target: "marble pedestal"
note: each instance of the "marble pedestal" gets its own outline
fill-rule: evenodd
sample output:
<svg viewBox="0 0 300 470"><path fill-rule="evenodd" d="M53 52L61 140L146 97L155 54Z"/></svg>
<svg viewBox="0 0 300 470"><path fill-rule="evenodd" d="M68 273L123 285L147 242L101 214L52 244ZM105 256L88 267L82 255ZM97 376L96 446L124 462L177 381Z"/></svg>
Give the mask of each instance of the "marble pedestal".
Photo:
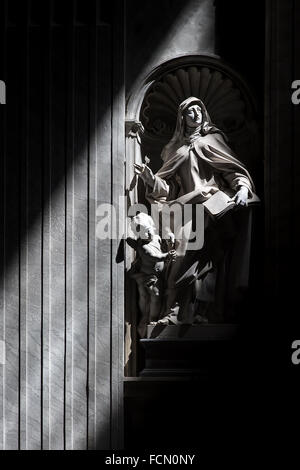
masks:
<svg viewBox="0 0 300 470"><path fill-rule="evenodd" d="M235 343L238 336L238 326L230 324L204 324L206 325L159 326L148 326L146 339L139 340L145 352L145 366L140 373L140 377L176 377L183 376L188 377L207 378L221 373L233 363L236 355L236 350Z"/></svg>

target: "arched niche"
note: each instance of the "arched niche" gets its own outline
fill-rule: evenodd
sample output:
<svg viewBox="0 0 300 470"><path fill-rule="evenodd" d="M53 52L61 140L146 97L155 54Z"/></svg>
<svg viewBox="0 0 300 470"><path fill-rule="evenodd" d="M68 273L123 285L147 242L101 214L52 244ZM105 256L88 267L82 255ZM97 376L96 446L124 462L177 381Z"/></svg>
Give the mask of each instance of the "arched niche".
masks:
<svg viewBox="0 0 300 470"><path fill-rule="evenodd" d="M213 121L227 135L231 147L236 153L239 159L244 162L255 178L260 146L256 116L257 105L248 87L240 75L233 70L216 56L200 55L186 55L171 60L161 64L152 71L139 86L135 88L127 100L126 141L126 175L127 201L128 207L136 202L145 203L143 183L139 182L134 188L129 191L130 185L134 178L133 162L142 163L147 155L150 159L150 166L154 172L158 170L162 164L160 156L162 149L169 141L175 129L178 105L189 96L197 96L204 102ZM127 333L125 358L135 364L131 370L136 370L136 348L137 336L136 332L137 310L133 283L129 283L126 290L131 292L127 297L126 315ZM132 250L126 250L126 268L130 267L133 255Z"/></svg>
<svg viewBox="0 0 300 470"><path fill-rule="evenodd" d="M135 89L129 98L127 104L127 138L130 131L132 137L138 129L135 123L140 122L144 128L144 134L139 131L141 158L146 154L150 157L154 171L161 165L160 154L163 147L171 138L176 122L176 116L179 103L189 96L196 96L203 100L214 123L227 134L231 145L237 153L239 158L250 168L255 167L255 160L258 156L259 147L256 117L256 104L248 87L238 73L215 56L194 55L179 57L171 60L160 65L148 75L140 87Z"/></svg>

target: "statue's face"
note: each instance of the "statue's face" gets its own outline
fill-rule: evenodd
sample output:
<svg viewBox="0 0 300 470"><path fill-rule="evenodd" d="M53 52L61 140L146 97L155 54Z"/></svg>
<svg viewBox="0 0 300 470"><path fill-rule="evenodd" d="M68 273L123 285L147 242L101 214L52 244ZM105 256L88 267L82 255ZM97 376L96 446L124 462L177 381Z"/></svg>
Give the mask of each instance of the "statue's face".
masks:
<svg viewBox="0 0 300 470"><path fill-rule="evenodd" d="M148 227L144 229L143 238L144 240L149 241L153 240L154 235L154 231L153 227Z"/></svg>
<svg viewBox="0 0 300 470"><path fill-rule="evenodd" d="M199 105L195 104L190 106L189 106L185 112L185 118L186 124L190 127L198 127L202 122L202 111Z"/></svg>

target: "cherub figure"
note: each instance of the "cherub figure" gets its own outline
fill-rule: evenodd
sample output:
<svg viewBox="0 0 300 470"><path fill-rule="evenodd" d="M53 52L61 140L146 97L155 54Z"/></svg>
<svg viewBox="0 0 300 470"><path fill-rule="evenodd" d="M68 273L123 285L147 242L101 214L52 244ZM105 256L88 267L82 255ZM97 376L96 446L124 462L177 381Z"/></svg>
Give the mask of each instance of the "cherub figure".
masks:
<svg viewBox="0 0 300 470"><path fill-rule="evenodd" d="M139 294L139 306L142 316L138 326L138 331L141 337L145 336L147 324L155 324L159 319L160 313L162 306L164 275L168 263L176 259L176 250L163 251L161 237L157 234L154 222L151 216L144 213L140 213L132 218L131 226L138 239L128 237L126 241L137 253L137 258L130 270L131 277L135 279L137 283Z"/></svg>

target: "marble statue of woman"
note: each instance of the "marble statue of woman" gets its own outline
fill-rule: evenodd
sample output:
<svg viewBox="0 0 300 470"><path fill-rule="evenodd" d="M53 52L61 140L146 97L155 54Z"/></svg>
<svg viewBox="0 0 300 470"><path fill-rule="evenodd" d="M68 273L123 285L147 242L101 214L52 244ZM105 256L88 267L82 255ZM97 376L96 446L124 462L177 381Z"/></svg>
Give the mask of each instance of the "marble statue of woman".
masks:
<svg viewBox="0 0 300 470"><path fill-rule="evenodd" d="M169 273L165 305L159 322L166 324L230 321L239 308L243 294L248 285L249 269L251 225L251 209L247 207L249 199L254 195L255 188L250 175L243 163L239 161L227 143L227 137L212 122L203 101L195 97L190 97L179 105L175 132L169 143L164 147L161 156L164 163L155 175L148 166L135 164L135 173L142 178L145 185L147 199L151 204L168 205L175 203L197 205L205 202L220 190L231 195L233 210L228 211L219 220L212 220L207 213L204 218L204 246L198 250L187 250L186 240L178 240L177 257Z"/></svg>

